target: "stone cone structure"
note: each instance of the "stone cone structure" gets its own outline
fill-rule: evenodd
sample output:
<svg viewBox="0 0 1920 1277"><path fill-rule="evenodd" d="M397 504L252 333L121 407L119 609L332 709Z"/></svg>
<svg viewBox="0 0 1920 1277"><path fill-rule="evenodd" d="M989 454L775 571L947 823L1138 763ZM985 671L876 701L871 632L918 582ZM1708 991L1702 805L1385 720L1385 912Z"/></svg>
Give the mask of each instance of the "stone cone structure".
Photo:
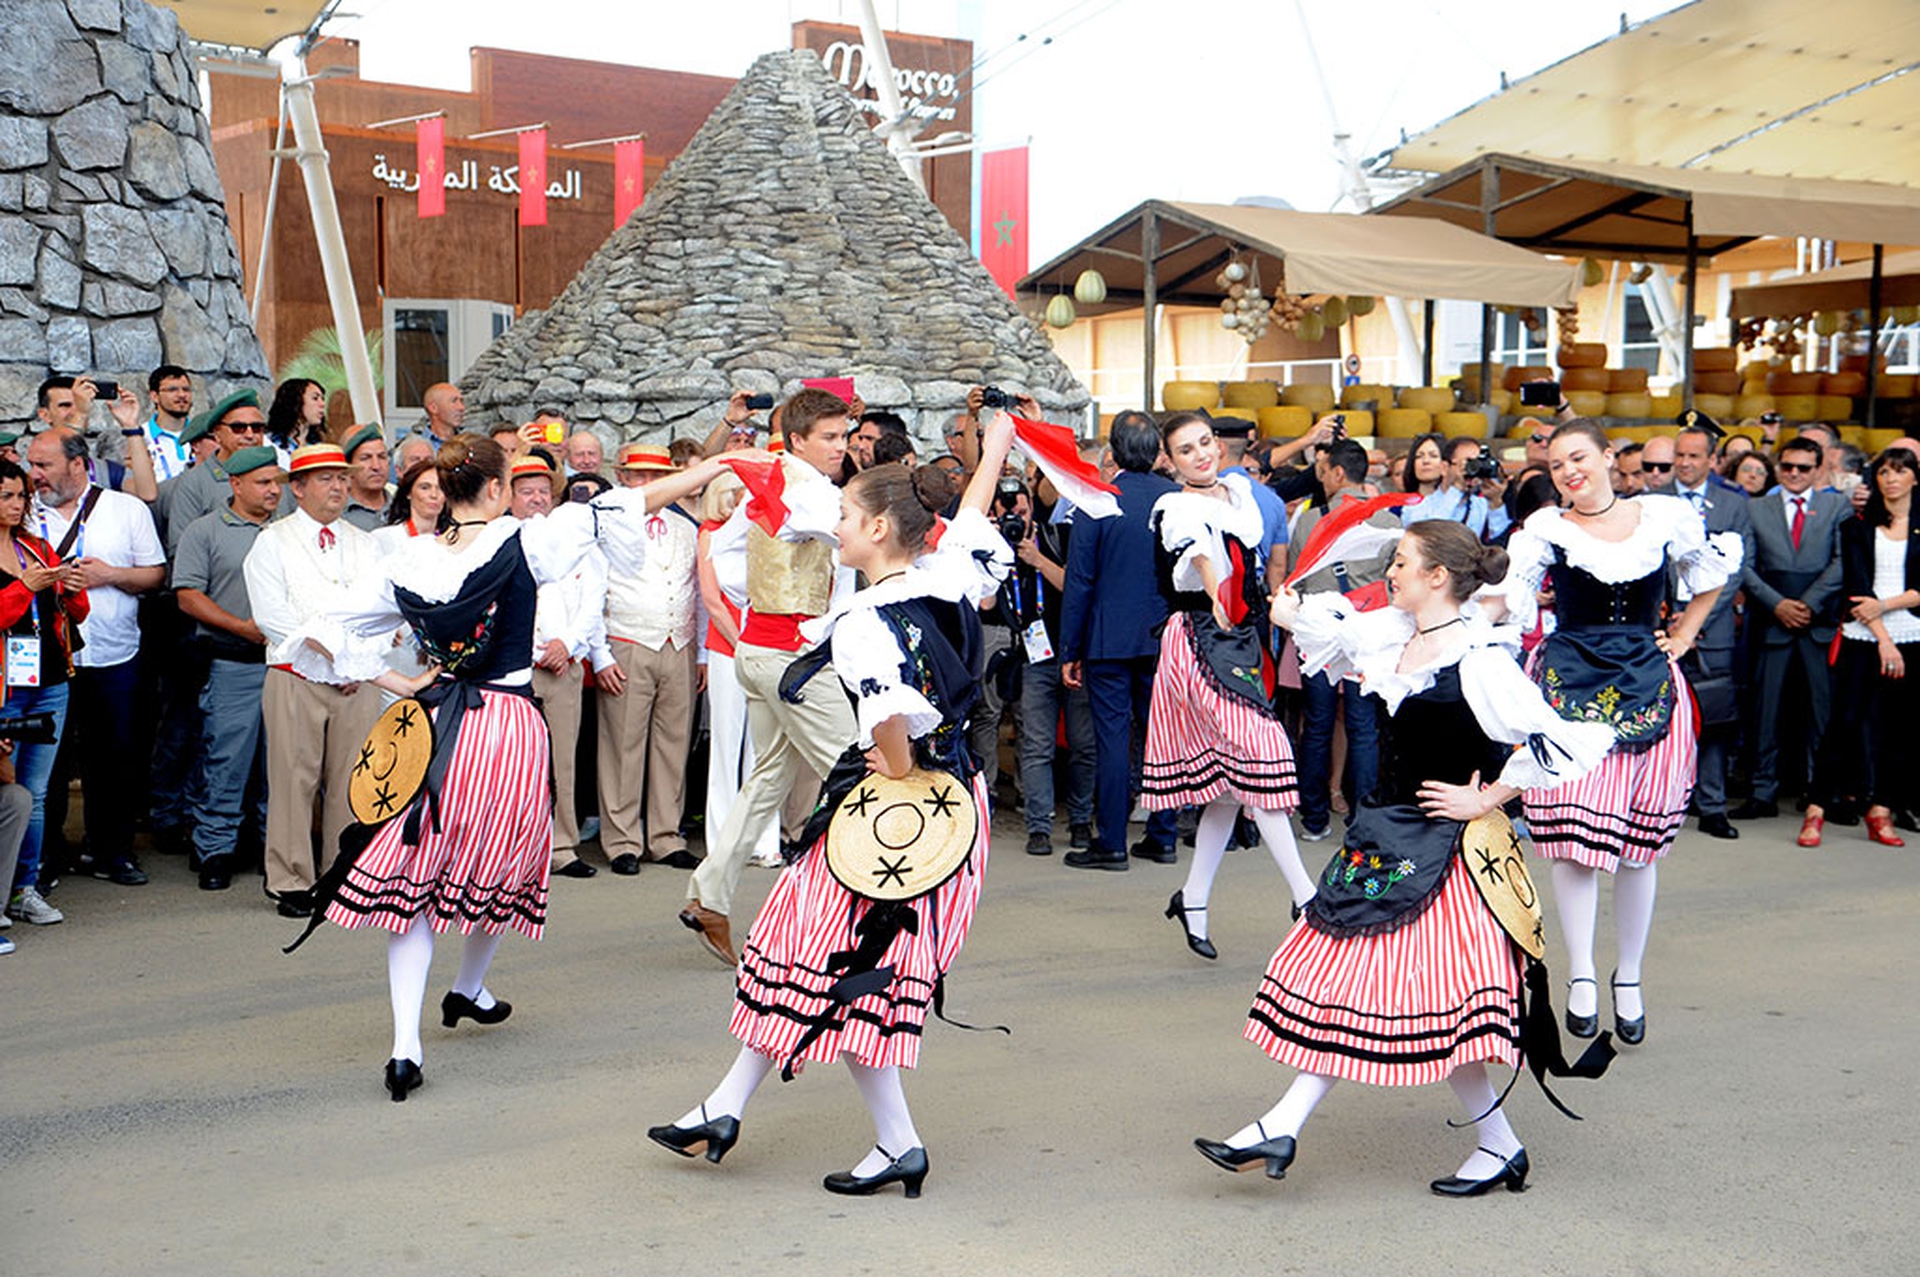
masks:
<svg viewBox="0 0 1920 1277"><path fill-rule="evenodd" d="M933 437L975 383L1027 391L1052 415L1085 409L1090 396L878 139L853 97L827 76L817 55L799 50L762 55L723 101L625 226L615 232L550 308L527 317L492 344L461 381L472 419L528 420L539 407L558 406L571 421L621 439L705 434L735 390L790 395L804 378L851 375L868 406L900 412L920 437Z"/></svg>
<svg viewBox="0 0 1920 1277"><path fill-rule="evenodd" d="M0 229L0 421L17 426L33 419L37 387L50 371L99 373L145 389L145 376L162 363L176 363L193 373L200 405L243 385L261 386L269 375L240 286L241 273L185 37L173 12L138 0L0 0Z"/></svg>

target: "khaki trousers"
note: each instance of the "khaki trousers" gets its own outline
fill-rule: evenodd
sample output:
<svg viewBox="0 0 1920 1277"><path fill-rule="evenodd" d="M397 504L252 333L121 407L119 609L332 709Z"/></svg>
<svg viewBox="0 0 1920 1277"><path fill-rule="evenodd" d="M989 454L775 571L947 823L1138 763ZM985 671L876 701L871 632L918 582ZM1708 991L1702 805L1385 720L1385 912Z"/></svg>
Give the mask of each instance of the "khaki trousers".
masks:
<svg viewBox="0 0 1920 1277"><path fill-rule="evenodd" d="M559 869L578 860L579 833L574 800L578 742L582 708L584 665L573 660L558 674L536 666L533 671L533 686L551 737L552 778L554 783L552 869Z"/></svg>
<svg viewBox="0 0 1920 1277"><path fill-rule="evenodd" d="M339 836L353 820L348 799L349 776L368 733L382 710L379 693L372 685L361 685L349 695L332 685L306 681L285 670L268 669L261 701L266 738L268 797L265 862L268 893L310 890L317 875L311 840L315 797L324 791L321 830L322 859L328 865L339 852Z"/></svg>
<svg viewBox="0 0 1920 1277"><path fill-rule="evenodd" d="M688 897L717 912L730 914L733 892L761 829L779 812L809 768L816 778L825 777L843 752L857 739L858 729L849 700L830 669L824 670L806 686L801 703L789 703L779 696L779 681L796 654L742 643L736 647L736 674L747 701L749 727L756 753L755 764L708 855L692 876Z"/></svg>
<svg viewBox="0 0 1920 1277"><path fill-rule="evenodd" d="M598 704L598 781L602 821L601 844L609 860L625 853L655 860L687 847L679 830L694 720L695 648L676 649L668 642L657 652L641 644L615 639L608 645L628 682L620 697L600 692ZM644 841L640 818L643 792L647 796Z"/></svg>

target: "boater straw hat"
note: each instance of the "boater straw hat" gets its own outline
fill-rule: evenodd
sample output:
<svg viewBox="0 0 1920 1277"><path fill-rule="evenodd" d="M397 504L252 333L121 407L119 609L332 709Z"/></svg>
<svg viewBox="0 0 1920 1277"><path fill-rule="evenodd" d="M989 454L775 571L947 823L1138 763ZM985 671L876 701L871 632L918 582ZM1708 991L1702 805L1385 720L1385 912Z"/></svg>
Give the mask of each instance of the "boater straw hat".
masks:
<svg viewBox="0 0 1920 1277"><path fill-rule="evenodd" d="M673 464L668 448L642 443L630 443L621 448L617 468L624 470L646 470L669 471L679 469Z"/></svg>
<svg viewBox="0 0 1920 1277"><path fill-rule="evenodd" d="M530 453L514 458L510 467L510 484L524 477L538 477L546 479L557 497L560 489L560 482L553 468L544 457L536 453Z"/></svg>
<svg viewBox="0 0 1920 1277"><path fill-rule="evenodd" d="M1545 948L1539 898L1525 866L1524 852L1508 817L1498 809L1468 823L1462 833L1462 856L1485 903L1514 943L1536 960L1543 959Z"/></svg>
<svg viewBox="0 0 1920 1277"><path fill-rule="evenodd" d="M366 825L377 825L404 812L421 789L432 755L433 737L431 713L418 701L407 697L390 705L377 721L363 743L349 777L349 805L356 820Z"/></svg>
<svg viewBox="0 0 1920 1277"><path fill-rule="evenodd" d="M287 469L290 478L297 478L303 475L331 469L350 469L344 452L339 445L330 443L315 443L298 448L292 452Z"/></svg>
<svg viewBox="0 0 1920 1277"><path fill-rule="evenodd" d="M935 890L964 865L976 839L978 818L969 786L949 774L913 769L897 779L871 773L858 783L836 809L826 835L827 865L837 880L856 895L879 901L907 901Z"/></svg>

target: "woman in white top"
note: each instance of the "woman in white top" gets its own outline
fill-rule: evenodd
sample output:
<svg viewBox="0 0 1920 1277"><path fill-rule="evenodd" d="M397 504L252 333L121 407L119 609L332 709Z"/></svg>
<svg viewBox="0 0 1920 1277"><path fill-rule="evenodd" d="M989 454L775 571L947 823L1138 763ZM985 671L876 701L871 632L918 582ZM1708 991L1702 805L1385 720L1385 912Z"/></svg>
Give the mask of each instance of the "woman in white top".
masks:
<svg viewBox="0 0 1920 1277"><path fill-rule="evenodd" d="M1834 673L1836 714L1823 746L1799 842L1804 847L1819 846L1827 807L1845 796L1848 788L1866 805L1866 836L1883 846L1902 847L1906 842L1892 831L1891 809L1912 809L1915 759L1908 742L1916 703L1910 669L1920 658L1920 618L1912 610L1920 601L1920 532L1912 517L1912 497L1920 458L1906 448L1892 447L1873 461L1867 476L1869 496L1860 516L1842 525L1843 596L1849 604L1849 618L1841 628Z"/></svg>

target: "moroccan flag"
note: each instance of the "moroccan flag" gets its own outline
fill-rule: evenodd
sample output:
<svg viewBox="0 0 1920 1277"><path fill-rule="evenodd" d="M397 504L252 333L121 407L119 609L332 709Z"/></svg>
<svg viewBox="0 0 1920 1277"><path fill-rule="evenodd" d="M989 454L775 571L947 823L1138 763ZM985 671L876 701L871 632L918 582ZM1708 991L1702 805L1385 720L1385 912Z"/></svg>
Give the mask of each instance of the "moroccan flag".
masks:
<svg viewBox="0 0 1920 1277"><path fill-rule="evenodd" d="M541 128L523 131L518 134L519 157L518 178L520 189L518 224L522 226L543 226L547 224L547 129Z"/></svg>
<svg viewBox="0 0 1920 1277"><path fill-rule="evenodd" d="M785 478L783 465L780 461L765 462L731 458L723 454L722 460L732 468L748 492L747 518L759 526L770 536L775 536L788 517L789 511L783 500Z"/></svg>
<svg viewBox="0 0 1920 1277"><path fill-rule="evenodd" d="M1052 423L1032 421L1015 416L1014 421L1016 442L1075 509L1097 519L1118 514L1117 487L1102 479L1097 468L1085 462L1079 455L1077 439L1069 428Z"/></svg>
<svg viewBox="0 0 1920 1277"><path fill-rule="evenodd" d="M1367 500L1350 499L1321 518L1308 538L1284 584L1290 586L1330 563L1375 556L1402 535L1402 527L1376 527L1367 522L1374 514L1418 501L1420 495L1412 493L1390 493ZM1364 602L1356 600L1362 610L1369 610Z"/></svg>
<svg viewBox="0 0 1920 1277"><path fill-rule="evenodd" d="M644 196L644 139L634 139L615 143L615 228L622 227L642 204Z"/></svg>
<svg viewBox="0 0 1920 1277"><path fill-rule="evenodd" d="M444 157L444 116L419 120L416 125L416 169L419 177L418 194L418 216L422 218L442 216L445 212Z"/></svg>
<svg viewBox="0 0 1920 1277"><path fill-rule="evenodd" d="M979 227L982 263L1010 297L1028 270L1028 148L1018 147L983 154L981 161L981 185Z"/></svg>

